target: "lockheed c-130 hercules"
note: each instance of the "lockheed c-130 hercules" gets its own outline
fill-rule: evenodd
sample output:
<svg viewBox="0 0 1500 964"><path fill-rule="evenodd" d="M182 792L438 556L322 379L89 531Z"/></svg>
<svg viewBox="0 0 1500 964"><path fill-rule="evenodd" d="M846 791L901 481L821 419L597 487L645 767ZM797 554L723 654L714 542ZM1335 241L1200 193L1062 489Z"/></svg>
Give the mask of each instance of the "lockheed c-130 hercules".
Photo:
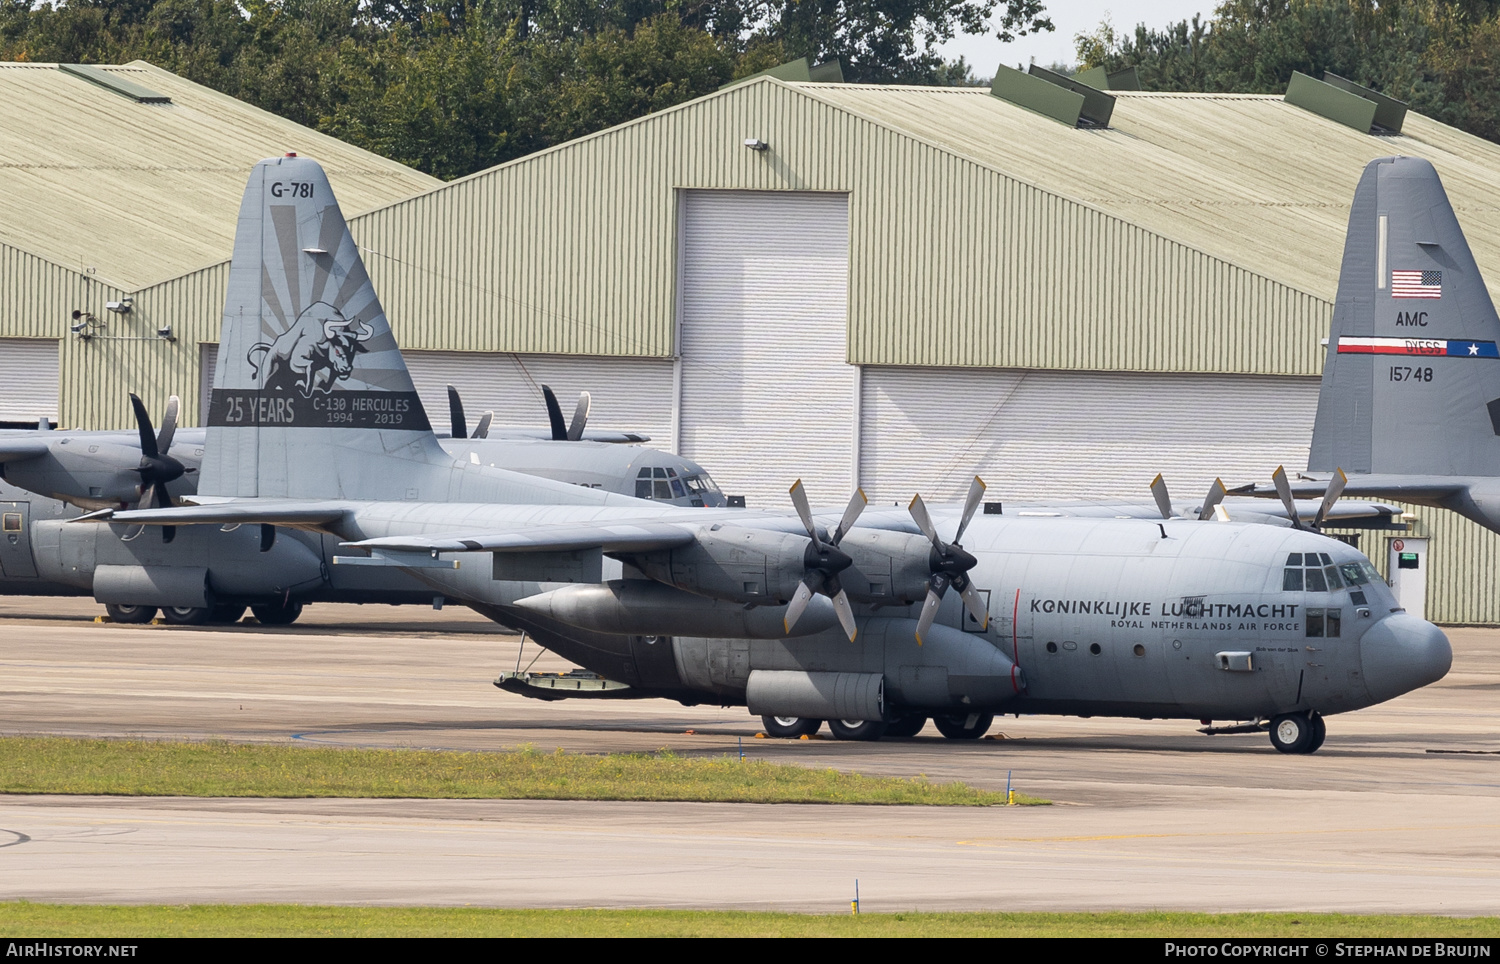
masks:
<svg viewBox="0 0 1500 964"><path fill-rule="evenodd" d="M1028 519L975 513L983 488L976 482L963 508L865 511L858 493L841 516L819 517L794 485L795 511L680 509L507 472L449 457L430 429L393 336L322 169L310 159L288 156L256 164L240 212L198 493L185 506L96 514L94 522L172 526L203 524L303 528L334 534L346 547L336 563L403 571L595 672L614 694L747 706L761 716L826 720L839 738L870 739L928 717L943 719L948 736L977 737L998 712L1110 715L1239 721L1247 728L1266 727L1277 750L1309 753L1323 742L1324 715L1368 706L1439 679L1452 662L1448 641L1434 625L1404 613L1358 551L1306 529L1172 520ZM309 400L246 361L253 346L315 305L330 306L365 336L351 366ZM271 192L295 181L303 190Z"/></svg>

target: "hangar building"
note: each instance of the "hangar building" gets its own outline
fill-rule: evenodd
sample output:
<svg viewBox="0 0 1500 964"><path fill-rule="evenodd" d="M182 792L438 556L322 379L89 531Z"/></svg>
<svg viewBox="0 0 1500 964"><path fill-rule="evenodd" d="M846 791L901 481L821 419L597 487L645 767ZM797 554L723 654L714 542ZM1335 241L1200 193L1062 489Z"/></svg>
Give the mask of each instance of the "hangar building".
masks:
<svg viewBox="0 0 1500 964"><path fill-rule="evenodd" d="M816 503L841 504L857 483L878 503L955 498L977 471L997 500L1139 496L1159 470L1186 504L1218 474L1230 483L1266 478L1274 466L1304 467L1350 200L1365 163L1395 153L1428 157L1440 172L1481 265L1500 264L1500 218L1491 187L1500 180L1500 147L1411 113L1393 131L1283 96L1114 92L1073 121L1027 100L1028 77L1000 89L870 87L761 78L445 185L239 105L263 156L294 148L326 164L351 225L424 397L440 412L443 384L459 385L470 413L492 407L500 423L537 423L536 384L594 393L596 426L639 430L705 464L725 489L760 505L785 505L785 487L803 477ZM49 146L39 169L60 186L51 193L7 191L3 337L51 341L59 359L56 398L63 425L126 425L125 391L183 395L190 421L211 378L234 205L213 230L192 220L211 206L192 192L165 211L149 210L172 177L121 170L117 184L78 197L67 190L95 176L67 166ZM1417 533L1434 537L1427 616L1446 622L1500 623L1493 585L1498 537L1447 513L1423 510ZM227 110L222 98L142 64L112 69L188 105L195 97ZM140 340L83 339L69 330L70 311L80 306ZM71 247L46 248L38 223L66 208ZM112 141L89 133L85 115L58 137L99 140L90 149L103 167ZM43 154L41 134L17 131L9 149L24 158ZM234 157L218 188L237 198L249 160ZM117 100L99 114L125 134L123 94L100 90ZM122 249L129 273L85 252ZM131 315L112 317L102 302L134 296ZM1362 547L1381 564L1385 539L1366 534ZM54 66L48 83L89 87ZM101 231L95 212L121 210ZM162 181L146 205L139 184ZM150 335L170 324L175 343Z"/></svg>

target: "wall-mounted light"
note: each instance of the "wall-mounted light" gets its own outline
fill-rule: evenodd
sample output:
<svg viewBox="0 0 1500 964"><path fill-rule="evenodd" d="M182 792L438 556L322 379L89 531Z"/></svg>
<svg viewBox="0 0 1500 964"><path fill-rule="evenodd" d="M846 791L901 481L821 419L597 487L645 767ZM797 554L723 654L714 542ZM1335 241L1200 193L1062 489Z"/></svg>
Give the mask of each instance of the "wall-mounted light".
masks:
<svg viewBox="0 0 1500 964"><path fill-rule="evenodd" d="M157 328L156 332L158 337L165 340L175 342L176 338L173 334L172 326L168 323Z"/></svg>
<svg viewBox="0 0 1500 964"><path fill-rule="evenodd" d="M117 301L107 302L105 306L107 310L119 314L128 314L132 311L133 305L133 298L128 297Z"/></svg>
<svg viewBox="0 0 1500 964"><path fill-rule="evenodd" d="M758 138L749 138L744 141L744 146L754 151L761 152L768 150L768 144Z"/></svg>
<svg viewBox="0 0 1500 964"><path fill-rule="evenodd" d="M72 323L69 330L83 340L87 340L95 335L94 329L100 329L104 328L104 322L97 320L90 312L74 309L71 313Z"/></svg>

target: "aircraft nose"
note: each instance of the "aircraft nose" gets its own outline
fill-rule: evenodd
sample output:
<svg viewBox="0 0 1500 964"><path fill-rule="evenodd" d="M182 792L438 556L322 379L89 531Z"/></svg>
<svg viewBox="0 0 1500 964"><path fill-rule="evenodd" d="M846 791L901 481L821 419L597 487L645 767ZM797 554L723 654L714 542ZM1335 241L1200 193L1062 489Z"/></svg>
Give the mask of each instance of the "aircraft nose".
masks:
<svg viewBox="0 0 1500 964"><path fill-rule="evenodd" d="M1441 679L1451 668L1452 650L1446 635L1432 623L1405 613L1393 613L1381 619L1366 631L1360 641L1362 667L1367 688L1374 701L1381 702Z"/></svg>

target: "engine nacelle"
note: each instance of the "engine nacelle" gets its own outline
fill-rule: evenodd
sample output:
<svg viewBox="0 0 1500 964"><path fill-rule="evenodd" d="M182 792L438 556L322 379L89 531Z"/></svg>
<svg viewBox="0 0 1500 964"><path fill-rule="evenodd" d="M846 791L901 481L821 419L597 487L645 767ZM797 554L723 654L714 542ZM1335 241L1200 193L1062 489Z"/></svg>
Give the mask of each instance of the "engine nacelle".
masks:
<svg viewBox="0 0 1500 964"><path fill-rule="evenodd" d="M840 575L840 582L850 597L856 601L877 604L908 604L925 599L933 567L931 543L921 535L855 527L843 539L838 547L853 560L853 565Z"/></svg>
<svg viewBox="0 0 1500 964"><path fill-rule="evenodd" d="M791 599L805 574L811 542L806 535L742 528L722 525L703 530L693 544L677 549L641 554L630 559L649 578L699 596L750 604L782 605Z"/></svg>

